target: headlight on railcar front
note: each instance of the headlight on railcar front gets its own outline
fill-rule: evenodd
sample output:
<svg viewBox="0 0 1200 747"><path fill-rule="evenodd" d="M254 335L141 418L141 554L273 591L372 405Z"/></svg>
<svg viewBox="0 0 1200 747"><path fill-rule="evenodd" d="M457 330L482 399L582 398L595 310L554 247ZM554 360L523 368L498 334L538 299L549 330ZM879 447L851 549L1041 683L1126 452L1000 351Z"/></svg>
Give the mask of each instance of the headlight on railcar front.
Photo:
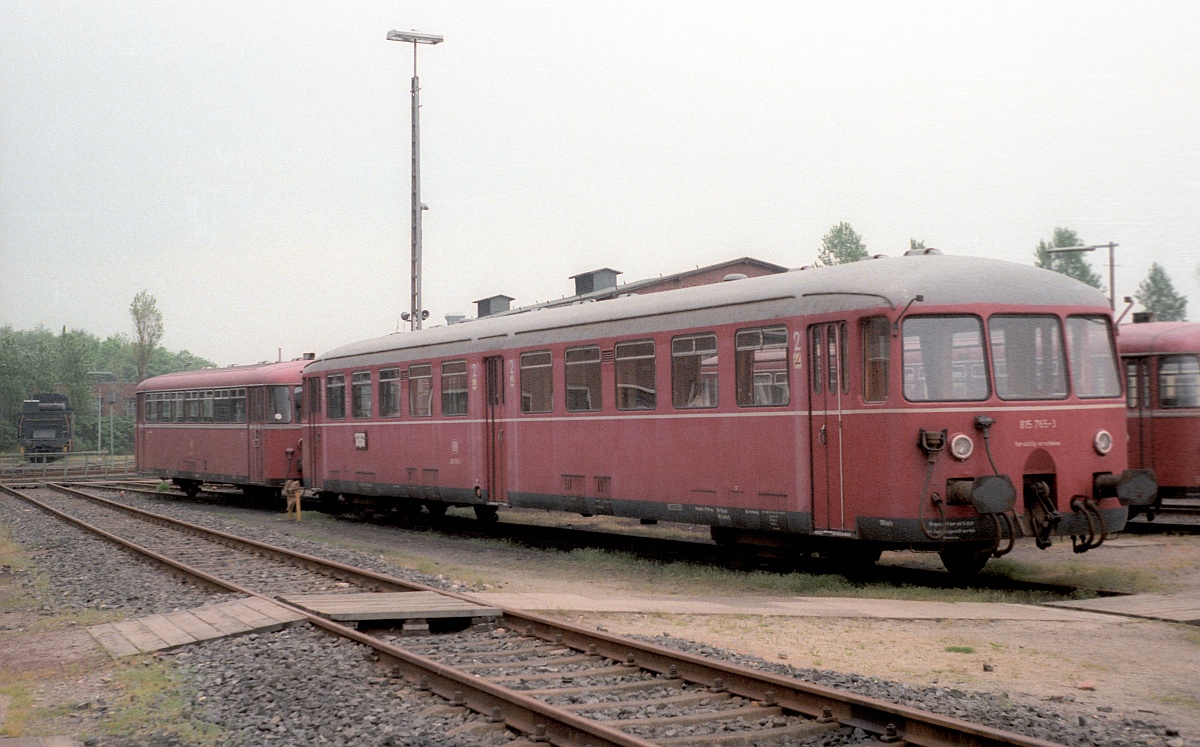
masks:
<svg viewBox="0 0 1200 747"><path fill-rule="evenodd" d="M1113 449L1113 439L1111 435L1108 431L1101 429L1094 435L1093 445L1096 452L1103 456L1108 454Z"/></svg>
<svg viewBox="0 0 1200 747"><path fill-rule="evenodd" d="M973 440L968 436L964 434L956 434L951 440L950 449L953 456L961 461L970 457L973 452L974 447Z"/></svg>

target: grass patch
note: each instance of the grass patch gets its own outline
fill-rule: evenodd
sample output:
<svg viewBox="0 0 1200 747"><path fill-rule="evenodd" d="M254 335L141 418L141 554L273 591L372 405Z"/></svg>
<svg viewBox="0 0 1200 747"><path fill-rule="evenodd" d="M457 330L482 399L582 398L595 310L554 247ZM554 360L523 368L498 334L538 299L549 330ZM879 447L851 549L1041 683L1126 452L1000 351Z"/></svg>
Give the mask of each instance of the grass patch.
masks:
<svg viewBox="0 0 1200 747"><path fill-rule="evenodd" d="M4 721L0 726L0 736L13 737L24 735L34 717L33 698L30 688L30 684L19 679L15 680L5 677L6 681L0 684L0 699L3 699L5 706L5 716Z"/></svg>
<svg viewBox="0 0 1200 747"><path fill-rule="evenodd" d="M948 645L944 647L945 652L967 654L974 653L975 649L971 646L955 645Z"/></svg>
<svg viewBox="0 0 1200 747"><path fill-rule="evenodd" d="M117 693L108 714L101 724L102 731L108 736L125 739L131 743L167 742L174 741L201 747L220 743L223 735L218 727L201 721L191 707L191 699L185 687L183 674L170 660L148 657L122 667L114 674L114 688Z"/></svg>
<svg viewBox="0 0 1200 747"><path fill-rule="evenodd" d="M1155 570L1130 565L1120 566L1089 565L1075 560L1066 560L1054 562L1030 562L1004 558L988 562L987 573L1027 581L1064 584L1084 589L1100 589L1121 591L1133 593L1146 593L1162 590L1162 585Z"/></svg>
<svg viewBox="0 0 1200 747"><path fill-rule="evenodd" d="M70 611L47 617L39 618L29 625L28 631L32 633L45 633L58 631L77 626L87 627L126 619L123 613L113 610L83 609L85 610Z"/></svg>
<svg viewBox="0 0 1200 747"><path fill-rule="evenodd" d="M1056 599L1054 595L1039 592L957 588L939 589L908 585L898 586L889 583L853 580L839 574L746 572L685 563L656 563L625 553L588 549L580 549L559 554L549 561L563 570L584 577L607 577L619 574L622 578L640 580L653 589L669 588L676 593L705 595L753 592L773 595L878 598L918 601L995 602L1026 604Z"/></svg>

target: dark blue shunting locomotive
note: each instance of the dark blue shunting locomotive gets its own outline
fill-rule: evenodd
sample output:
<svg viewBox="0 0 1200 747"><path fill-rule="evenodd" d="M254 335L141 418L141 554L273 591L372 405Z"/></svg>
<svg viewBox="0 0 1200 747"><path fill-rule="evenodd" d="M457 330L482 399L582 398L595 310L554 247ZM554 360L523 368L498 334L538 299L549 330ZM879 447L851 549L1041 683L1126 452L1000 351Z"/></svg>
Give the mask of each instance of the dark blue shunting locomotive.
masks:
<svg viewBox="0 0 1200 747"><path fill-rule="evenodd" d="M55 393L39 393L24 401L18 425L18 442L21 452L26 460L34 462L54 461L72 450L74 435L74 411L66 395Z"/></svg>

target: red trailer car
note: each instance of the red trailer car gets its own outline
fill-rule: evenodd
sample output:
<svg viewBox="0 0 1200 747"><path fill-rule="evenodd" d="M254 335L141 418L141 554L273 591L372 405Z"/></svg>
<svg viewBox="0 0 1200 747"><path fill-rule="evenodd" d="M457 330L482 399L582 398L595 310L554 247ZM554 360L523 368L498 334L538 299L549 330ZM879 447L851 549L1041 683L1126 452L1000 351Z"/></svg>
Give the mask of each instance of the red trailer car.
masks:
<svg viewBox="0 0 1200 747"><path fill-rule="evenodd" d="M706 524L718 542L762 544L870 563L885 549L937 550L950 570L972 573L1023 535L1043 546L1068 535L1081 552L1124 526L1129 506L1148 503L1155 493L1151 474L1126 470L1124 405L1107 299L1096 290L1057 273L1001 261L921 253L558 308L517 312L347 345L318 358L304 370L309 486L329 505L367 504L440 513L448 506L471 506L484 519L509 506Z"/></svg>
<svg viewBox="0 0 1200 747"><path fill-rule="evenodd" d="M138 413L136 452L138 472L170 480L190 495L194 495L203 482L234 484L250 496L277 497L286 479L302 477L302 424L299 392L302 370L310 358L281 363L241 366L174 373L147 379L137 387Z"/></svg>
<svg viewBox="0 0 1200 747"><path fill-rule="evenodd" d="M1176 322L1150 322L1122 326L1118 337L1121 356L1125 365L1130 465L1153 470L1160 485L1159 497L1200 497L1200 323Z"/></svg>

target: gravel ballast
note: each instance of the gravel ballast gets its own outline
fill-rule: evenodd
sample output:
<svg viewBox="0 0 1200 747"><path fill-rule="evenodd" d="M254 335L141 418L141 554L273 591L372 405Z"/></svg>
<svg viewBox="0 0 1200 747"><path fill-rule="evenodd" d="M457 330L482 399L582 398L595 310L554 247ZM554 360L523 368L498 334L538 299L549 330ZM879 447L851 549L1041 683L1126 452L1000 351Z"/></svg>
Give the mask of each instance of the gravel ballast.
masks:
<svg viewBox="0 0 1200 747"><path fill-rule="evenodd" d="M194 712L202 719L221 726L229 745L499 745L517 736L505 729L487 728L486 720L385 676L371 661L366 648L304 626L270 634L256 634L199 644L168 654L184 671ZM208 604L223 598L164 573L159 567L11 498L0 497L0 523L34 559L36 573L24 574L23 583L39 598L42 613L88 609L113 609L134 617ZM1071 703L1013 701L998 695L942 687L914 688L881 679L813 669L800 669L666 636L647 638L657 644L780 674L1068 745L1156 746L1181 747L1193 746L1167 724L1121 715L1119 708L1105 708L1084 717ZM181 519L441 588L465 590L450 580L391 566L379 558L214 516L206 507L142 499L129 494L124 501ZM821 744L840 744L858 740L852 730L838 730ZM125 742L95 738L93 745L113 745Z"/></svg>

